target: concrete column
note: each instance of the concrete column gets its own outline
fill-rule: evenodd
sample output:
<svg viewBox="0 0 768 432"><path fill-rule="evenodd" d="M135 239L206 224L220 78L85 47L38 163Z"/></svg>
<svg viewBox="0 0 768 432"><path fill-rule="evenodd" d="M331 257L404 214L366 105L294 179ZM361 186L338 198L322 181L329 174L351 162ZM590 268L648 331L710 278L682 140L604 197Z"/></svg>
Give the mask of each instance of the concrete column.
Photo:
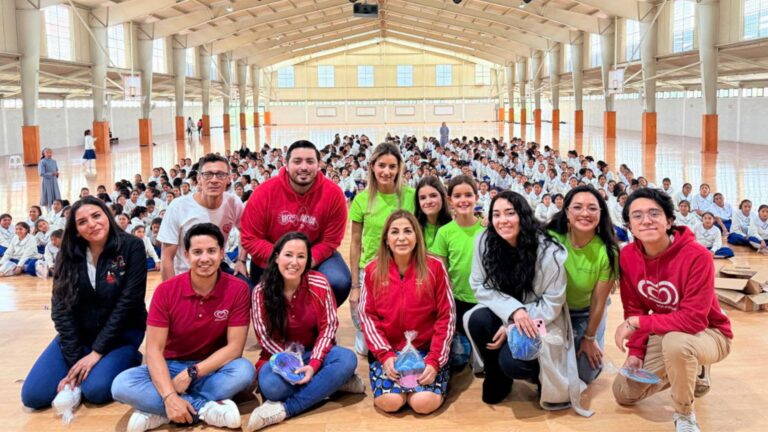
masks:
<svg viewBox="0 0 768 432"><path fill-rule="evenodd" d="M517 77L519 89L520 101L520 119L521 131L523 131L527 123L526 114L526 106L527 102L526 95L526 83L528 79L528 58L522 58L517 64Z"/></svg>
<svg viewBox="0 0 768 432"><path fill-rule="evenodd" d="M231 85L232 79L232 72L231 68L232 56L231 52L219 54L219 59L220 65L219 70L221 74L223 82L223 91L224 95L223 100L223 129L224 133L230 133L230 117L229 113L230 105Z"/></svg>
<svg viewBox="0 0 768 432"><path fill-rule="evenodd" d="M534 108L533 112L534 120L534 128L541 128L541 93L540 89L543 64L542 61L543 54L541 50L534 51L532 59L531 71L533 75L531 78L533 90L534 102Z"/></svg>
<svg viewBox="0 0 768 432"><path fill-rule="evenodd" d="M108 62L108 58L105 51L107 48L107 30L106 23L91 15L89 18L89 24L93 37L89 37L89 44L92 67L92 90L94 123L98 122L102 122L106 120L105 105L105 91ZM95 145L99 149L100 144L97 138Z"/></svg>
<svg viewBox="0 0 768 432"><path fill-rule="evenodd" d="M20 54L20 73L23 123L22 130L22 139L24 164L28 166L37 165L41 155L40 146L40 134L36 116L36 108L39 95L39 68L41 49L41 25L42 19L40 10L31 3L21 0L16 0L16 23L18 46Z"/></svg>
<svg viewBox="0 0 768 432"><path fill-rule="evenodd" d="M254 127L258 128L260 126L258 109L259 105L260 79L261 69L256 65L251 65L251 70L250 72L252 89L254 113L253 114L253 121Z"/></svg>
<svg viewBox="0 0 768 432"><path fill-rule="evenodd" d="M571 45L572 78L574 94L574 131L577 135L583 133L583 53L584 33L581 32L572 40Z"/></svg>
<svg viewBox="0 0 768 432"><path fill-rule="evenodd" d="M613 20L600 21L605 22L606 26L600 35L601 49L601 71L605 105L603 128L604 128L603 134L605 138L616 138L616 113L614 107L614 96L608 92L609 80L609 73L614 67L615 26Z"/></svg>
<svg viewBox="0 0 768 432"><path fill-rule="evenodd" d="M246 99L247 83L247 76L248 66L244 60L239 60L237 63L238 89L239 103L239 111L240 129L242 130L246 129L246 107L247 103Z"/></svg>
<svg viewBox="0 0 768 432"><path fill-rule="evenodd" d="M654 78L657 72L656 65L658 30L658 24L652 20L657 12L657 6L642 2L638 4L641 12L640 21L640 33L642 38L640 50L642 70L642 75L644 80L643 89L644 111L642 117L642 144L657 144L657 138L656 89L656 79Z"/></svg>
<svg viewBox="0 0 768 432"><path fill-rule="evenodd" d="M203 125L202 136L210 136L210 113L209 115L210 105L211 65L211 60L212 44L204 44L199 47L199 69L201 82L202 100L202 117Z"/></svg>
<svg viewBox="0 0 768 432"><path fill-rule="evenodd" d="M508 121L510 125L514 124L514 97L515 75L515 63L513 62L506 65L506 72L508 95L509 104L508 115Z"/></svg>
<svg viewBox="0 0 768 432"><path fill-rule="evenodd" d="M549 77L550 87L552 102L552 130L557 132L560 128L559 125L560 121L559 100L560 71L561 69L561 43L554 43L550 48L548 53Z"/></svg>
<svg viewBox="0 0 768 432"><path fill-rule="evenodd" d="M185 135L184 100L185 95L186 73L186 59L187 37L183 35L174 35L172 38L173 69L175 77L175 130L176 140L185 140Z"/></svg>
<svg viewBox="0 0 768 432"><path fill-rule="evenodd" d="M150 145L152 141L151 114L152 92L153 72L153 54L154 46L152 37L141 30L140 26L137 25L134 30L138 32L137 51L137 57L138 69L141 74L141 100L142 116L140 120L140 145L146 146Z"/></svg>
<svg viewBox="0 0 768 432"><path fill-rule="evenodd" d="M697 26L699 53L701 64L701 72L702 92L705 108L705 112L702 119L702 152L718 153L718 138L717 91L717 80L718 52L716 47L718 30L718 14L719 0L698 0L696 4L697 10L696 14L698 21Z"/></svg>

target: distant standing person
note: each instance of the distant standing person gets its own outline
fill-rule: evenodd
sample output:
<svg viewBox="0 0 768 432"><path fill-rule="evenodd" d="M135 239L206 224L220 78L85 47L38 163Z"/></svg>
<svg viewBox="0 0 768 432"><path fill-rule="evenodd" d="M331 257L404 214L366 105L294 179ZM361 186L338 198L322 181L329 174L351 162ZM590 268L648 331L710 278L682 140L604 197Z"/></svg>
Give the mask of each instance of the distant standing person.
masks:
<svg viewBox="0 0 768 432"><path fill-rule="evenodd" d="M445 122L443 122L440 128L440 145L444 147L448 143L449 139L449 135L450 131Z"/></svg>
<svg viewBox="0 0 768 432"><path fill-rule="evenodd" d="M202 118L200 118L197 123L197 127L198 137L200 138L202 135L203 126L203 122Z"/></svg>
<svg viewBox="0 0 768 432"><path fill-rule="evenodd" d="M93 162L96 159L95 146L94 144L95 140L90 129L86 129L84 133L84 145L83 164L86 165L87 170L91 170L95 169L95 163Z"/></svg>
<svg viewBox="0 0 768 432"><path fill-rule="evenodd" d="M46 208L50 212L50 208L55 200L60 200L61 196L58 184L59 171L58 166L56 161L52 159L52 150L49 148L45 148L42 153L42 157L38 166L39 175L42 177L40 199L40 205Z"/></svg>
<svg viewBox="0 0 768 432"><path fill-rule="evenodd" d="M192 134L195 127L195 125L191 117L188 117L186 124L186 131L189 138L192 138Z"/></svg>

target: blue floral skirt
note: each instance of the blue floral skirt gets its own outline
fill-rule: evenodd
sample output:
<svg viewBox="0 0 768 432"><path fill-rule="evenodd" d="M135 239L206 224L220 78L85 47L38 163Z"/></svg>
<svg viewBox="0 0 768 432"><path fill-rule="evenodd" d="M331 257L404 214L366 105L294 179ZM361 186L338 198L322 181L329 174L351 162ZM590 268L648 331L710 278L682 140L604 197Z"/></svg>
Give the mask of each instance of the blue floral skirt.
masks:
<svg viewBox="0 0 768 432"><path fill-rule="evenodd" d="M448 384L450 379L450 365L443 366L437 374L435 380L432 384L424 386L419 386L412 388L402 388L397 381L389 378L384 370L381 362L373 359L369 354L369 375L372 392L374 398L390 393L399 394L401 393L430 392L446 397Z"/></svg>

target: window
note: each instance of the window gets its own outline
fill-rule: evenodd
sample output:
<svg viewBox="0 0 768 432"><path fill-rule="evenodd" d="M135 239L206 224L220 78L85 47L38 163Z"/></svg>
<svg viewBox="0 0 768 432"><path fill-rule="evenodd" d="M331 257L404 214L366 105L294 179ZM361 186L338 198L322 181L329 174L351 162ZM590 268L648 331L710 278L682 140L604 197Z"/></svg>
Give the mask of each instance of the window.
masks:
<svg viewBox="0 0 768 432"><path fill-rule="evenodd" d="M374 87L374 67L371 65L359 65L357 68L357 75L358 87Z"/></svg>
<svg viewBox="0 0 768 432"><path fill-rule="evenodd" d="M571 45L569 44L565 44L563 45L564 49L564 61L565 71L568 72L572 72L573 70Z"/></svg>
<svg viewBox="0 0 768 432"><path fill-rule="evenodd" d="M396 81L398 87L413 87L413 65L397 65L396 72Z"/></svg>
<svg viewBox="0 0 768 432"><path fill-rule="evenodd" d="M107 27L107 43L109 55L111 62L114 66L122 68L126 67L125 33L123 24Z"/></svg>
<svg viewBox="0 0 768 432"><path fill-rule="evenodd" d="M191 77L195 76L195 48L186 48L186 76Z"/></svg>
<svg viewBox="0 0 768 432"><path fill-rule="evenodd" d="M673 11L672 32L673 37L672 46L672 52L681 52L693 50L693 42L695 22L695 6L693 2L689 1L675 0Z"/></svg>
<svg viewBox="0 0 768 432"><path fill-rule="evenodd" d="M452 65L448 64L447 65L443 64L444 65L436 65L435 69L436 75L436 86L452 86Z"/></svg>
<svg viewBox="0 0 768 432"><path fill-rule="evenodd" d="M601 50L600 35L596 34L590 34L590 53L591 67L596 67L601 66L602 62L601 57Z"/></svg>
<svg viewBox="0 0 768 432"><path fill-rule="evenodd" d="M45 22L45 27L48 55L49 58L67 60L71 60L72 56L71 43L70 12L66 6L60 5L44 8Z"/></svg>
<svg viewBox="0 0 768 432"><path fill-rule="evenodd" d="M317 69L317 75L318 87L325 88L331 88L335 86L334 73L334 65L319 65Z"/></svg>
<svg viewBox="0 0 768 432"><path fill-rule="evenodd" d="M768 0L744 0L744 38L748 39L768 36Z"/></svg>
<svg viewBox="0 0 768 432"><path fill-rule="evenodd" d="M482 85L487 86L491 85L491 78L490 67L485 65L477 64L475 66L475 85Z"/></svg>
<svg viewBox="0 0 768 432"><path fill-rule="evenodd" d="M626 55L626 61L638 60L640 57L640 29L639 22L635 20L626 19L625 22Z"/></svg>
<svg viewBox="0 0 768 432"><path fill-rule="evenodd" d="M278 88L294 88L295 84L294 66L288 66L278 69L277 78L277 82Z"/></svg>
<svg viewBox="0 0 768 432"><path fill-rule="evenodd" d="M163 38L153 39L153 71L157 73L166 73L165 50L165 41Z"/></svg>
<svg viewBox="0 0 768 432"><path fill-rule="evenodd" d="M217 55L211 55L210 79L212 81L217 81L219 80L218 73L218 59Z"/></svg>

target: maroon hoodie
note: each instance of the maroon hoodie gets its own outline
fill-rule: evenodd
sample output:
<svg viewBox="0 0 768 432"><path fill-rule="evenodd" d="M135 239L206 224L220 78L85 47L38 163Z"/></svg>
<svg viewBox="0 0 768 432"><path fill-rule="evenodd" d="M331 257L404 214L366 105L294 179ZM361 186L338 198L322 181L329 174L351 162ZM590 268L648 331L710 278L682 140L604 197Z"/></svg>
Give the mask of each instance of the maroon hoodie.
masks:
<svg viewBox="0 0 768 432"><path fill-rule="evenodd" d="M283 235L292 231L304 232L310 240L313 265L321 263L327 259L337 250L344 236L348 213L345 196L339 187L318 171L315 182L305 194L298 194L291 187L286 169L282 168L277 176L268 180L256 188L248 201L241 220L241 243L257 266L265 268L275 242Z"/></svg>
<svg viewBox="0 0 768 432"><path fill-rule="evenodd" d="M630 338L628 344L629 354L643 359L646 351L649 334L662 335L670 332L699 333L708 328L716 329L729 339L733 338L730 322L718 303L714 287L714 259L707 249L695 241L695 235L686 227L676 227L672 244L661 254L653 258L646 257L639 239L622 249L620 255L621 279L621 294L625 318L638 315L641 327Z"/></svg>

